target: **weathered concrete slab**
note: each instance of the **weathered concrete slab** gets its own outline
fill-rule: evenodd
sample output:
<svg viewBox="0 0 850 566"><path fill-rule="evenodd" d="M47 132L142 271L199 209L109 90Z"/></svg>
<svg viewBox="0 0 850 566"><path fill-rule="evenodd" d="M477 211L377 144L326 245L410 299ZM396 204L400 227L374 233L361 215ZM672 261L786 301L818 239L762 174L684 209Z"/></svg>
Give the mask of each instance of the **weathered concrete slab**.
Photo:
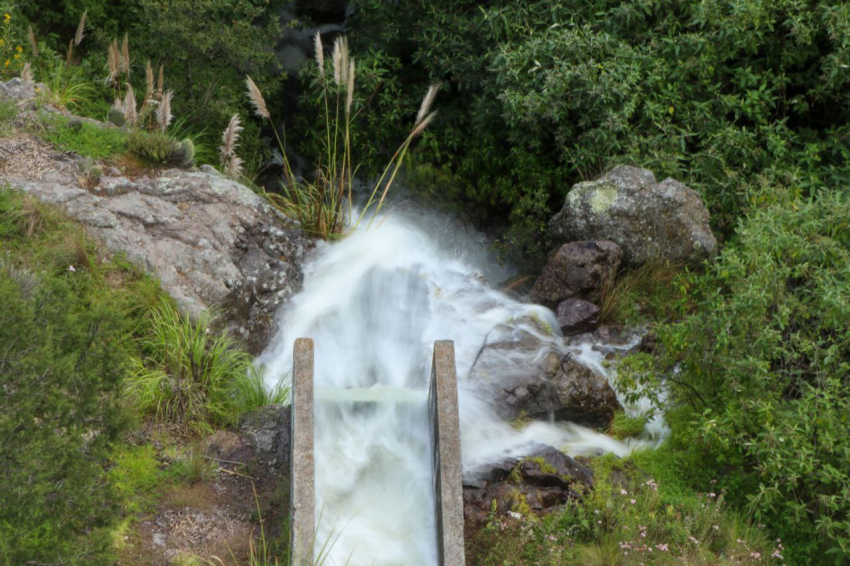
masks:
<svg viewBox="0 0 850 566"><path fill-rule="evenodd" d="M462 490L462 473L456 369L454 345L452 341L436 341L434 348L429 396L429 407L431 430L432 456L437 534L438 559L441 566L461 566L465 565L464 544L464 524Z"/></svg>
<svg viewBox="0 0 850 566"><path fill-rule="evenodd" d="M315 517L314 416L314 345L312 340L302 338L295 341L291 397L292 401L291 481L290 563L295 566L312 566L314 561Z"/></svg>

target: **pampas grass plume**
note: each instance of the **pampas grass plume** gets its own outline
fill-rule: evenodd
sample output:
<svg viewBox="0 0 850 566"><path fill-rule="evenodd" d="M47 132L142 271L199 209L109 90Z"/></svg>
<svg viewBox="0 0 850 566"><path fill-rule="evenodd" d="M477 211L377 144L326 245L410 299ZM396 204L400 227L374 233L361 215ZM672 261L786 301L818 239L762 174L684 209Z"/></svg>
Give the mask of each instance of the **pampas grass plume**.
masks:
<svg viewBox="0 0 850 566"><path fill-rule="evenodd" d="M321 37L320 32L317 31L315 35L314 41L315 45L315 57L321 78L325 78L324 61L324 54L322 41Z"/></svg>
<svg viewBox="0 0 850 566"><path fill-rule="evenodd" d="M246 84L248 92L248 96L252 104L255 108L255 112L260 118L270 119L270 114L268 110L264 99L261 92L251 77L247 75L246 80Z"/></svg>
<svg viewBox="0 0 850 566"><path fill-rule="evenodd" d="M159 105L156 111L157 124L162 132L165 132L171 122L173 117L171 113L171 102L174 94L170 91L166 91L163 95Z"/></svg>
<svg viewBox="0 0 850 566"><path fill-rule="evenodd" d="M85 27L87 15L87 11L88 10L84 11L78 24L78 27L75 35L74 42L74 46L79 46L84 38L85 32Z"/></svg>
<svg viewBox="0 0 850 566"><path fill-rule="evenodd" d="M417 125L423 121L429 113L431 107L441 86L441 82L437 82L429 87L425 97L423 99L417 115L416 122Z"/></svg>
<svg viewBox="0 0 850 566"><path fill-rule="evenodd" d="M28 32L28 36L32 52L33 57L39 57L39 52L38 47L32 26L29 26Z"/></svg>

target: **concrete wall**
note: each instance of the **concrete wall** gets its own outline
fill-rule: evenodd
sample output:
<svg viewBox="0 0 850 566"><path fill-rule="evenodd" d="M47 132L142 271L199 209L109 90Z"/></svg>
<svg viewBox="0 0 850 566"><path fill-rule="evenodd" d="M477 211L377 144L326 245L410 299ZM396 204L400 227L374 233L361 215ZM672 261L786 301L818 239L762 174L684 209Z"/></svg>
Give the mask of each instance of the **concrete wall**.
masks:
<svg viewBox="0 0 850 566"><path fill-rule="evenodd" d="M456 369L453 341L437 341L434 348L429 395L433 474L437 533L438 558L440 566L461 566L465 565L464 544L464 526L462 488L462 473Z"/></svg>
<svg viewBox="0 0 850 566"><path fill-rule="evenodd" d="M314 424L314 348L312 340L302 338L295 341L291 394L292 406L291 414L292 418L291 467L291 491L290 564L297 566L314 566L315 514Z"/></svg>

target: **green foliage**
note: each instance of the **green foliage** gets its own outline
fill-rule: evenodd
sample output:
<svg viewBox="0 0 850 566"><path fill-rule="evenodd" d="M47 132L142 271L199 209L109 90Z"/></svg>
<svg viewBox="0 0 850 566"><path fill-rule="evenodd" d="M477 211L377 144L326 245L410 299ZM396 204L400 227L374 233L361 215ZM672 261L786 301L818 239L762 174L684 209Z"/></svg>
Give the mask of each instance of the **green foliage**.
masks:
<svg viewBox="0 0 850 566"><path fill-rule="evenodd" d="M174 139L167 135L158 131L133 130L127 138L127 146L130 152L154 164L162 165L168 163L179 149L179 145Z"/></svg>
<svg viewBox="0 0 850 566"><path fill-rule="evenodd" d="M672 416L675 443L690 456L692 478L714 474L738 501L783 538L795 563L826 559L839 563L850 555L850 468L850 442L846 433L850 418L850 275L850 224L850 200L846 195L824 193L818 199L781 202L756 213L741 224L737 243L728 247L706 275L689 277L693 313L658 330L661 356L635 375L637 383L654 383L658 376L669 376L668 386L680 407Z"/></svg>
<svg viewBox="0 0 850 566"><path fill-rule="evenodd" d="M44 129L39 133L44 139L63 151L72 151L86 157L97 159L105 159L119 155L125 152L128 147L128 134L121 129L108 127L101 127L79 119L69 119L63 116L48 114L44 114L40 119Z"/></svg>
<svg viewBox="0 0 850 566"><path fill-rule="evenodd" d="M195 442L186 453L169 467L167 471L169 475L183 482L191 485L205 481L214 477L217 469L215 463L205 457L204 448L200 442Z"/></svg>
<svg viewBox="0 0 850 566"><path fill-rule="evenodd" d="M494 516L490 524L474 536L468 548L470 562L483 565L524 564L557 565L562 564L681 564L769 563L773 551L782 552L782 547L769 544L764 533L748 525L724 503L724 493L707 483L705 493L697 493L682 484L669 450L663 448L656 451L638 452L624 459L607 456L593 460L595 488L580 501L571 502L541 519L525 517L517 520Z"/></svg>
<svg viewBox="0 0 850 566"><path fill-rule="evenodd" d="M354 148L369 144L376 153L387 153L404 120L415 113L414 101L429 82L440 78L452 86L440 98L441 116L417 155L424 161L446 168L467 183L460 195L483 213L509 219L497 209L510 210L515 230L508 240L514 245L540 238L542 223L562 201L572 182L593 177L615 163L632 163L653 169L660 177L673 176L698 189L706 199L716 228L728 235L762 182L783 182L809 194L822 187L841 187L850 177L847 169L850 61L850 4L829 1L763 0L694 2L619 0L567 0L526 2L463 0L414 0L401 6L376 0L362 0L350 23L359 66L372 70L372 115L364 118L368 139L354 139ZM318 96L311 89L305 97L308 107L317 109Z"/></svg>
<svg viewBox="0 0 850 566"><path fill-rule="evenodd" d="M64 61L57 56L48 58L46 65L39 66L42 70L40 79L45 85L46 89L38 92L38 99L41 104L53 106L58 109L80 113L85 105L90 105L95 92L91 79L85 75L76 67L67 67Z"/></svg>
<svg viewBox="0 0 850 566"><path fill-rule="evenodd" d="M631 417L624 412L619 410L615 415L613 420L607 432L607 434L619 440L626 438L635 437L639 436L644 431L645 425L645 420L643 416Z"/></svg>
<svg viewBox="0 0 850 566"><path fill-rule="evenodd" d="M141 340L146 357L133 360L133 375L128 384L128 391L141 411L164 421L179 422L196 429L209 431L212 425L233 422L238 415L233 392L236 383L245 379L252 366L251 357L238 349L225 331L216 331L213 326L216 321L214 314L208 311L193 321L181 316L171 304L164 302L151 313L152 333Z"/></svg>
<svg viewBox="0 0 850 566"><path fill-rule="evenodd" d="M246 375L241 377L234 382L232 389L232 395L236 406L235 409L238 414L243 414L255 411L267 405L280 404L288 404L290 396L290 388L286 383L283 376L273 387L268 388L265 384L263 371L252 366Z"/></svg>
<svg viewBox="0 0 850 566"><path fill-rule="evenodd" d="M8 135L13 131L13 119L17 116L18 108L14 102L1 101L0 104L0 137Z"/></svg>
<svg viewBox="0 0 850 566"><path fill-rule="evenodd" d="M16 13L15 8L4 2L0 6L0 79L5 81L13 77L19 76L25 62L24 48L25 42L25 28L22 18Z"/></svg>
<svg viewBox="0 0 850 566"><path fill-rule="evenodd" d="M113 486L104 470L111 449L125 425L120 400L122 381L129 359L122 339L129 327L119 297L113 297L96 270L68 271L68 263L60 270L48 261L36 272L20 265L39 265L30 259L51 256L40 250L50 238L51 219L43 218L30 231L29 215L39 213L34 209L26 210L26 200L7 190L0 191L0 248L4 253L0 279L0 300L4 306L0 328L0 397L0 437L4 438L0 458L0 552L7 563L52 562L59 557L68 562L105 563L110 542L108 531L118 514ZM27 248L30 260L20 252Z"/></svg>

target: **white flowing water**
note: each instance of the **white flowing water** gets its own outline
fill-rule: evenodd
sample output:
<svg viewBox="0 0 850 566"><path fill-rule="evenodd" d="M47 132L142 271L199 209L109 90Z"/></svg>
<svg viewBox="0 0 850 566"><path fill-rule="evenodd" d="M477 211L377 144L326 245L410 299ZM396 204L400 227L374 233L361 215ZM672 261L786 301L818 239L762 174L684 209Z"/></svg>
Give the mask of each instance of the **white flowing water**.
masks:
<svg viewBox="0 0 850 566"><path fill-rule="evenodd" d="M622 455L634 447L578 425L535 422L519 431L496 417L487 389L467 378L472 365L487 336L497 327L540 333L534 325L516 321L529 320L530 315L557 328L552 312L542 307L521 303L490 287L485 280L500 281L508 274L496 264L483 238L446 219L418 211L395 212L367 230L361 229L338 243L322 244L305 271L304 289L284 308L280 331L261 358L271 382L291 371L294 339L307 336L315 341L316 426L315 430L317 535L315 554L329 564L436 565L436 542L427 401L433 341L447 338L455 343L458 376L462 454L464 470L511 455L520 455L535 443L550 444L570 454L613 452ZM540 336L549 345L610 377L610 370L602 363L606 348L587 343L568 345L560 336ZM663 434L663 422L646 427L652 437L638 442L653 442ZM512 363L533 365L534 354Z"/></svg>

